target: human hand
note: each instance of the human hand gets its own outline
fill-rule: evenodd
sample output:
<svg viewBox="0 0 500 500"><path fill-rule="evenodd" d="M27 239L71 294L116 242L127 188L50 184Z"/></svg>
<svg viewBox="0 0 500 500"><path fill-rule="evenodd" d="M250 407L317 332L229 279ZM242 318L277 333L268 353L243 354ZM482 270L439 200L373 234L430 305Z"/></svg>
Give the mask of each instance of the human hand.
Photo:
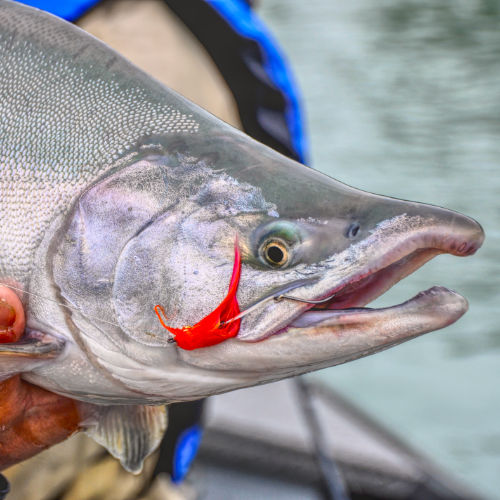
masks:
<svg viewBox="0 0 500 500"><path fill-rule="evenodd" d="M80 417L76 401L47 391L24 381L18 375L0 382L0 470L26 459L67 438L79 429ZM21 338L25 325L25 316L21 302L16 294L8 288L0 286L0 343L13 342L17 341Z"/></svg>

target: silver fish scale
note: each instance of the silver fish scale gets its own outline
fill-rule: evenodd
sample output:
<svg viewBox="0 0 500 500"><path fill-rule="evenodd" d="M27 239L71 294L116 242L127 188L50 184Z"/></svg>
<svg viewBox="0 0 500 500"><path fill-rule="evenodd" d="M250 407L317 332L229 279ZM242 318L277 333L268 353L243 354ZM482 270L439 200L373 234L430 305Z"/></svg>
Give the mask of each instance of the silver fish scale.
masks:
<svg viewBox="0 0 500 500"><path fill-rule="evenodd" d="M69 208L72 199L94 180L116 164L119 158L131 151L143 137L198 132L199 124L193 117L194 106L170 92L97 40L75 27L43 12L32 10L13 2L0 0L0 278L8 276L26 285L35 251L52 219Z"/></svg>

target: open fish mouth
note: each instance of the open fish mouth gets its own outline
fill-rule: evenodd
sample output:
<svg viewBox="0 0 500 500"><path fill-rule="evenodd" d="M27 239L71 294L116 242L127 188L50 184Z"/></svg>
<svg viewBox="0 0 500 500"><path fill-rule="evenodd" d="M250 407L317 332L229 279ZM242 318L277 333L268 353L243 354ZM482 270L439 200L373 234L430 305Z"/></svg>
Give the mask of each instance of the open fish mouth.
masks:
<svg viewBox="0 0 500 500"><path fill-rule="evenodd" d="M468 304L465 298L445 287L435 286L398 305L377 309L363 307L384 293L398 282L415 271L432 258L443 253L464 256L472 255L482 244L484 237L481 227L474 222L466 227L463 232L453 231L443 232L442 227L419 231L411 236L397 239L382 253L374 252L374 258L363 267L348 275L332 288L309 299L305 297L305 290L297 289L274 297L275 301L291 301L302 302L302 307L280 327L258 341L281 335L295 333L316 333L320 330L348 329L354 325L359 329L397 329L400 334L408 338L447 326L460 318L468 310Z"/></svg>
<svg viewBox="0 0 500 500"><path fill-rule="evenodd" d="M474 254L482 243L483 237L479 236L473 241L469 242L465 241L459 242L445 239L441 242L434 240L435 247L422 247L430 237L421 236L414 241L407 241L390 251L367 269L342 283L335 289L330 292L331 300L321 305L317 305L316 308L333 309L343 309L362 306L370 302L381 295L402 279L411 274L434 257L445 252L458 256L466 256Z"/></svg>

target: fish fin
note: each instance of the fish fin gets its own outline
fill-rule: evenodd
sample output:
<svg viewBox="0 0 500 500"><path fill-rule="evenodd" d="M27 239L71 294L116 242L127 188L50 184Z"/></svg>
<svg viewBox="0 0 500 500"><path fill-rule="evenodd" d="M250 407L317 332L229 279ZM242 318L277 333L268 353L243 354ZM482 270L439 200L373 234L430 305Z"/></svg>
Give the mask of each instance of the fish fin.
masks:
<svg viewBox="0 0 500 500"><path fill-rule="evenodd" d="M142 471L144 461L159 446L167 426L167 414L165 406L154 406L136 405L132 406L122 405L114 406L95 406L92 420L96 421L88 425L84 432L106 448L115 458L119 459L123 467L131 473L137 474Z"/></svg>
<svg viewBox="0 0 500 500"><path fill-rule="evenodd" d="M64 340L42 332L28 329L21 339L17 342L5 343L0 343L0 381L19 373L29 371L44 362L52 359L58 356L63 351L65 344Z"/></svg>

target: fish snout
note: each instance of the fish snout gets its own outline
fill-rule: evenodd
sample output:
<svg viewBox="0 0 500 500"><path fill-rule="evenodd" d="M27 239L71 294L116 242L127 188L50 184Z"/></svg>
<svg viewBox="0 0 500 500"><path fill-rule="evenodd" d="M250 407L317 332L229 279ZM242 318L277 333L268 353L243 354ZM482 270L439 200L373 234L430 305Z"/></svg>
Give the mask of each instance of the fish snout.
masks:
<svg viewBox="0 0 500 500"><path fill-rule="evenodd" d="M423 211L422 217L429 221L423 225L428 225L429 231L429 237L426 243L429 247L457 256L468 256L474 254L481 246L485 237L483 229L480 224L471 218L454 211L431 205L424 205L416 204L416 213Z"/></svg>
<svg viewBox="0 0 500 500"><path fill-rule="evenodd" d="M485 237L483 229L479 223L473 219L457 212L434 205L380 197L367 207L364 207L365 215L358 218L361 223L359 232L361 237L367 233L371 233L378 228L382 228L392 226L391 233L400 238L413 240L418 248L433 249L441 253L447 253L457 256L468 256L474 254L481 246ZM400 221L394 225L395 220Z"/></svg>

